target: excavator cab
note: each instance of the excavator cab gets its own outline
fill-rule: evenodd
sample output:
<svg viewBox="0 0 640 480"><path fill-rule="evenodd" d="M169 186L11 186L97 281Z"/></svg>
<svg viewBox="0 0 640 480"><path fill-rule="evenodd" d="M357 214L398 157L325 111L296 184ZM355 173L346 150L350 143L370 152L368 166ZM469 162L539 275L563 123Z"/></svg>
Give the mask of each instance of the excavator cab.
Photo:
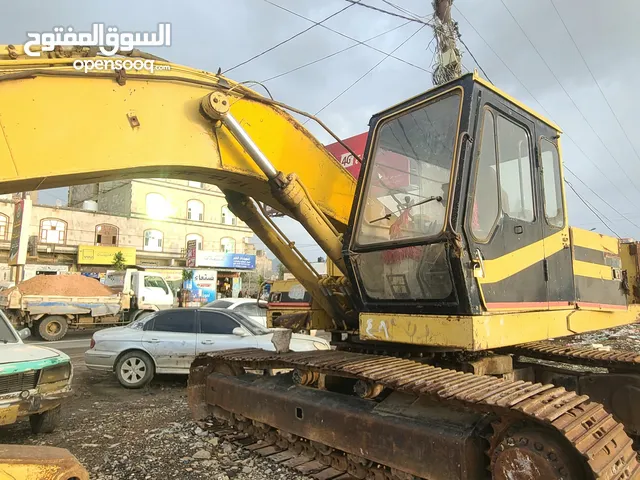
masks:
<svg viewBox="0 0 640 480"><path fill-rule="evenodd" d="M359 290L363 312L425 313L435 315L477 315L484 312L547 308L571 303L575 296L559 147L559 127L529 109L474 74L469 74L375 115L370 121L370 133L344 253L352 283Z"/></svg>

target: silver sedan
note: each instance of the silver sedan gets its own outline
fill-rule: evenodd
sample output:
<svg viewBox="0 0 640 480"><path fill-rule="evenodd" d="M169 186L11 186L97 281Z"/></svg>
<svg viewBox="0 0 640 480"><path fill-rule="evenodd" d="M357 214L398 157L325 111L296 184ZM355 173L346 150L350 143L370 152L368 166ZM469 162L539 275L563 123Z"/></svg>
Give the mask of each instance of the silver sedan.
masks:
<svg viewBox="0 0 640 480"><path fill-rule="evenodd" d="M190 366L196 355L207 352L252 347L274 351L274 346L271 342L273 331L265 328L246 316L229 310L206 308L193 309L174 309L157 312L123 327L108 328L95 333L91 341L90 349L85 352L85 364L91 370L114 371L121 385L127 388L139 388L149 383L155 374L188 374ZM290 346L291 351L329 350L331 346L326 340L308 335L293 334Z"/></svg>

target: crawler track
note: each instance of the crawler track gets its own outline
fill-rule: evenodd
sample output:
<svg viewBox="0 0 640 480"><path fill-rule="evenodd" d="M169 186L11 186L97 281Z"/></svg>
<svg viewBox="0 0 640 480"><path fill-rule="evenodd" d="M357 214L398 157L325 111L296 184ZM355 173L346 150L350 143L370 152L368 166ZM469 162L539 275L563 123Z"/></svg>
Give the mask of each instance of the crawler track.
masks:
<svg viewBox="0 0 640 480"><path fill-rule="evenodd" d="M427 396L442 403L494 415L498 420L494 425L494 434L489 438L490 448L488 452L491 470L505 450L520 448L511 437L521 424L531 426L538 431L530 435L531 443L542 448L547 437L561 436L563 441L554 445L566 445L559 454L560 459L556 460L554 455L549 467L556 478L564 478L563 458L581 458L589 479L640 479L640 469L631 440L624 431L624 427L601 405L562 387L521 381L507 381L496 377L480 376L431 366L404 359L337 351L280 354L254 349L245 349L210 355L206 362L226 366L238 370L294 369L300 372L313 372L317 374L357 379L373 387L378 386L419 396Z"/></svg>

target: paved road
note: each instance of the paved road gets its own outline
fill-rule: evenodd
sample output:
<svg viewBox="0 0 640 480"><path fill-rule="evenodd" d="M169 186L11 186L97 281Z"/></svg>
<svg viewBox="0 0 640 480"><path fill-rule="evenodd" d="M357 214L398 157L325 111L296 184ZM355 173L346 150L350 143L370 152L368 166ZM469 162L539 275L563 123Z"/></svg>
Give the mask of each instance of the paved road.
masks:
<svg viewBox="0 0 640 480"><path fill-rule="evenodd" d="M89 349L91 336L93 335L94 331L74 331L66 335L63 340L50 342L34 338L25 339L25 343L51 347L60 350L69 355L74 364L83 364L84 352Z"/></svg>

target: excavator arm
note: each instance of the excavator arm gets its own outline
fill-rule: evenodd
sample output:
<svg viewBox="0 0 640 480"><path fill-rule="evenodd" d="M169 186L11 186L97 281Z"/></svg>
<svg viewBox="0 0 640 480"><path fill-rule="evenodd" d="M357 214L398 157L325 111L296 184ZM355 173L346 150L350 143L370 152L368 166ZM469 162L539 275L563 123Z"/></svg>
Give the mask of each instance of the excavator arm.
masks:
<svg viewBox="0 0 640 480"><path fill-rule="evenodd" d="M72 185L140 177L189 179L216 185L226 194L231 210L247 223L313 295L332 318L345 317L345 300L340 305L320 283L321 279L304 259L262 214L256 202L262 202L300 221L333 261L343 270L341 234L345 232L355 191L355 180L289 112L304 113L260 95L243 85L217 75L165 62L157 62L155 73L112 71L85 72L76 70L73 65L78 59L96 61L78 49L59 50L41 58L26 57L20 49L0 46L0 161L3 166L0 176L0 193L36 190Z"/></svg>

